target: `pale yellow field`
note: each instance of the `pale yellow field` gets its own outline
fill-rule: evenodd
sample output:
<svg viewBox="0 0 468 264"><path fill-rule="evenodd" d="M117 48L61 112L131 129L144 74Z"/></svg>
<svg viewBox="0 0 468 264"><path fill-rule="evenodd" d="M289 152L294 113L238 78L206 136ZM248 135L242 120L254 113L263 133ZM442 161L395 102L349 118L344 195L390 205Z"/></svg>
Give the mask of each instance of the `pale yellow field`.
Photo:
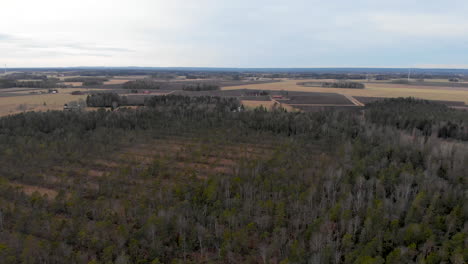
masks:
<svg viewBox="0 0 468 264"><path fill-rule="evenodd" d="M424 81L431 82L441 82L450 84L453 82L451 82L447 79L427 79ZM461 81L461 80L457 83L466 83L468 82Z"/></svg>
<svg viewBox="0 0 468 264"><path fill-rule="evenodd" d="M58 94L44 94L30 95L11 97L0 97L0 116L19 113L26 111L36 111L59 110L63 110L63 105L72 101L76 101L80 99L86 99L86 95L71 95L71 92L76 91L85 91L89 89L82 88L64 89L60 88ZM20 92L23 93L28 93L26 92Z"/></svg>
<svg viewBox="0 0 468 264"><path fill-rule="evenodd" d="M58 78L63 81L64 80L70 78L77 78L82 76L61 76L59 77Z"/></svg>
<svg viewBox="0 0 468 264"><path fill-rule="evenodd" d="M246 89L269 90L301 91L312 92L335 93L354 96L381 97L414 97L423 99L434 100L463 101L468 104L468 90L455 90L450 87L436 87L416 88L413 86L408 86L392 84L379 84L371 85L365 89L349 89L333 88L311 87L306 87L296 84L299 82L315 82L318 80L290 80L274 83L247 85L224 87L221 90Z"/></svg>
<svg viewBox="0 0 468 264"><path fill-rule="evenodd" d="M436 86L424 85L412 85L398 84L378 83L365 83L367 89L368 88L372 88L377 89L382 88L411 89L435 90L445 90L443 91L450 90L458 90L468 92L468 88L462 87L441 86L440 87Z"/></svg>
<svg viewBox="0 0 468 264"><path fill-rule="evenodd" d="M0 116L18 113L26 111L37 111L58 110L62 110L64 104L71 101L75 101L79 99L85 99L87 96L83 95L59 94L54 94L32 95L13 97L0 97Z"/></svg>
<svg viewBox="0 0 468 264"><path fill-rule="evenodd" d="M242 100L241 103L242 104L247 108L249 109L253 109L258 107L263 106L268 109L270 109L273 107L274 103L273 101L260 101Z"/></svg>
<svg viewBox="0 0 468 264"><path fill-rule="evenodd" d="M131 80L127 79L111 79L108 81L104 82L104 84L123 84Z"/></svg>
<svg viewBox="0 0 468 264"><path fill-rule="evenodd" d="M88 78L86 77L93 78L95 77L100 78L106 78L106 76L85 76L76 75L72 76L63 76L57 77L61 80L63 80L71 78Z"/></svg>
<svg viewBox="0 0 468 264"><path fill-rule="evenodd" d="M76 87L82 86L82 82L63 82L63 84Z"/></svg>
<svg viewBox="0 0 468 264"><path fill-rule="evenodd" d="M127 76L116 76L113 78L111 79L124 79L128 81L129 80L144 79L148 77L149 76L143 75L129 75Z"/></svg>

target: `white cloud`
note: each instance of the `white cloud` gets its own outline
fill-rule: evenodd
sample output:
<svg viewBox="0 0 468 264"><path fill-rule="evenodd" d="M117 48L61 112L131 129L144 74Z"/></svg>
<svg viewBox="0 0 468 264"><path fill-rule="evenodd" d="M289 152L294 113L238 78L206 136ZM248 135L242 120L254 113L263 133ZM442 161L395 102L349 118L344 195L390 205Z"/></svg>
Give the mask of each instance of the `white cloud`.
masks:
<svg viewBox="0 0 468 264"><path fill-rule="evenodd" d="M370 22L373 23L376 28L389 34L396 34L413 37L422 37L437 38L439 37L464 38L468 36L468 18L465 16L461 16L446 14L422 14L418 13L408 14L392 14L385 13L381 14L374 14L369 16Z"/></svg>
<svg viewBox="0 0 468 264"><path fill-rule="evenodd" d="M444 3L434 0L345 0L324 1L314 0L239 0L235 1L201 0L194 1L180 0L22 0L7 1L1 0L2 14L0 21L0 63L18 66L58 66L97 65L122 66L128 65L155 66L296 67L316 66L365 65L404 65L408 63L460 64L468 58L462 51L468 39L468 19L464 16L468 9L468 2L461 0L448 0ZM433 58L421 52L421 44L426 49L438 52L439 56Z"/></svg>

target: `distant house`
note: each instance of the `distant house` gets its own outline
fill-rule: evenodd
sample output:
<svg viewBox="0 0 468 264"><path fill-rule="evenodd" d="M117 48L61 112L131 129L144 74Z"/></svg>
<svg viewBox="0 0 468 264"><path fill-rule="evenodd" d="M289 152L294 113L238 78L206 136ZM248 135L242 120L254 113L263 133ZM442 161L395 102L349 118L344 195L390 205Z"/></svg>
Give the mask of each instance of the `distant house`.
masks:
<svg viewBox="0 0 468 264"><path fill-rule="evenodd" d="M53 94L57 94L58 92L58 90L56 89L50 89L49 88L48 93Z"/></svg>
<svg viewBox="0 0 468 264"><path fill-rule="evenodd" d="M70 104L72 105L64 104L63 109L63 111L80 111L81 107L81 105L79 104L72 104L74 103Z"/></svg>

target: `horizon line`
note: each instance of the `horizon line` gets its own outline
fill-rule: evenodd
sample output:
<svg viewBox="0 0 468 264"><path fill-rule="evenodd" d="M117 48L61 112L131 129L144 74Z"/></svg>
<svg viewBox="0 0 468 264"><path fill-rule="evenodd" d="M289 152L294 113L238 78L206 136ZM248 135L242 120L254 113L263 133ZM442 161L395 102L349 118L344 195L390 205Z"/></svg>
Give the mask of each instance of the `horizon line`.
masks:
<svg viewBox="0 0 468 264"><path fill-rule="evenodd" d="M64 69L87 68L138 68L161 69L412 69L419 70L417 69L426 70L468 70L468 65L463 67L426 67L422 66L410 67L400 67L386 66L382 67L366 66L330 66L298 67L239 67L217 66L31 66L27 67L23 66L15 67L3 67L6 69Z"/></svg>

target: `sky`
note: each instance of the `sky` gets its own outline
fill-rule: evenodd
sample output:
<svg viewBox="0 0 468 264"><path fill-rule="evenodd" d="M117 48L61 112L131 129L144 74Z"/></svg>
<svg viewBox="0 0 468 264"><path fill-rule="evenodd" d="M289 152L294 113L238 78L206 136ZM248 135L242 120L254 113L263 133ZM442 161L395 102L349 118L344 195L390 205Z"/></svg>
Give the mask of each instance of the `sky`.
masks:
<svg viewBox="0 0 468 264"><path fill-rule="evenodd" d="M171 67L305 68L310 67L408 67L431 68L468 68L468 1L462 0L288 0L74 0L0 0L0 63L12 67L124 66Z"/></svg>

